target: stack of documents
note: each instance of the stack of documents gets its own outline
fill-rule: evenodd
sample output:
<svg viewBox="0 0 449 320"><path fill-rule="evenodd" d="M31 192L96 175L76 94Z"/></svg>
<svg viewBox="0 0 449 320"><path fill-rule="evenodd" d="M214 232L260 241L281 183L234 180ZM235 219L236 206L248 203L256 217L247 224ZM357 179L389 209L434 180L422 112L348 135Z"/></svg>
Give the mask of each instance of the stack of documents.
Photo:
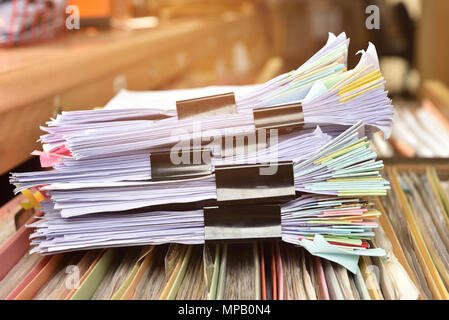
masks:
<svg viewBox="0 0 449 320"><path fill-rule="evenodd" d="M200 113L194 118L190 116L179 118L174 111L173 101L163 102L159 96L153 104L151 96L147 96L144 108L137 108L133 101L129 101L126 109L118 108L86 111L64 112L42 129L49 133L41 137L44 151L48 158L46 164L51 164L50 159L56 162L58 157L70 155L78 160L93 159L108 156L119 156L146 153L163 149L177 142L198 138L199 133L205 138L206 133L213 136L218 132L222 135L230 135L254 133L262 124L255 119L255 109L288 104L297 104L302 107L301 123L304 129L312 129L319 123L324 131L330 125L331 131L335 131L335 126L349 126L361 121L367 126L367 133L380 129L389 137L393 114L393 108L385 90L385 82L380 72L375 48L371 43L366 52L363 52L359 63L353 70L347 71L344 62L347 49L347 40L343 33L340 37L330 36L328 44L300 68L249 90L245 89L243 94L235 97L235 108L228 112L211 116L206 113ZM340 68L328 70L333 64ZM185 94L195 94L196 90ZM124 104L117 102L113 105ZM216 92L214 88L211 94Z"/></svg>
<svg viewBox="0 0 449 320"><path fill-rule="evenodd" d="M46 253L103 247L171 243L201 244L205 242L205 226L203 210L179 211L155 211L148 208L157 205L168 205L172 203L191 203L201 201L218 200L215 175L209 175L204 178L151 182L77 183L57 183L41 188L49 196L49 200L41 203L45 216L29 226L37 229L32 236L33 252ZM305 194L281 206L282 222L282 240L301 245L314 254L329 258L353 270L359 255L385 255L384 250L372 249L367 241L374 235L372 230L377 227L376 219L380 213L359 197L371 195L385 195L389 187L388 182L380 176L379 172L383 167L382 161L375 161L376 155L369 148L365 137L360 137L361 124L357 124L327 143L308 159L300 161L293 159L294 189ZM353 255L355 260L347 257Z"/></svg>
<svg viewBox="0 0 449 320"><path fill-rule="evenodd" d="M307 94L286 95L285 90L305 76L301 75L312 67L304 68L316 60L326 64L330 61L318 59L322 50L337 42L337 49L347 42L344 33L337 38L330 36L328 44L307 63L291 74L282 75L254 89L236 102L239 112L206 117L177 119L175 112L144 108L134 109L113 109L69 112L64 112L42 129L49 133L41 137L44 151L36 151L32 154L40 155L42 167L54 167L56 171L33 173L13 174L10 182L18 186L17 191L30 187L60 182L83 182L100 181L105 182L147 180L151 178L151 173L146 169L150 166L148 154L166 149L178 142L184 147L192 140L200 139L201 144L205 138L213 141L208 145L215 150L213 162L220 164L221 159L215 159L222 152L221 143L216 143L215 138L217 134L224 136L245 135L255 134L257 127L252 109L266 105L282 103L300 103L303 111L302 132L290 137L279 137L280 141L286 140L290 143L303 139L298 134L316 132L316 123L320 124L320 130L333 138L360 120L367 126L367 133L369 137L373 127L380 128L388 137L393 115L392 107L384 89L384 80L380 75L374 46L370 45L368 51L364 53L358 66L353 71L334 74L332 83L325 82L325 78L315 75L315 71L306 78L312 83L306 89ZM317 149L323 144L313 143L305 147L299 156L304 157ZM155 102L170 108L171 101L166 101L165 95L157 93ZM332 56L341 60L346 51L338 49ZM186 97L193 93L172 92L171 98L176 94ZM153 95L146 95L146 107ZM123 100L114 103L114 105L127 105ZM269 100L277 96L283 96L282 100ZM327 139L322 133L323 141Z"/></svg>
<svg viewBox="0 0 449 320"><path fill-rule="evenodd" d="M64 157L61 162L54 165L55 170L36 172L12 173L10 182L18 186L17 191L40 185L52 184L70 182L70 186L75 186L76 183L99 183L126 181L147 181L151 179L151 163L148 151L143 153L127 156L113 156L106 158L102 158L80 161L72 157ZM266 149L258 150L250 154L240 154L223 158L219 156L211 158L212 166L236 163L245 163L268 162L278 160L293 160L296 162L307 159L318 152L323 146L331 140L330 135L323 133L318 127L309 133L299 134L289 134L280 136L278 142L268 146ZM217 153L221 153L220 149Z"/></svg>
<svg viewBox="0 0 449 320"><path fill-rule="evenodd" d="M11 183L16 184L16 192L29 193L29 188L37 188L41 197L37 205L44 214L26 226L35 230L31 236L32 251L45 255L79 250L180 243L178 257L196 255L196 248L211 242L225 243L236 240L251 243L263 239L279 240L302 247L315 256L334 262L355 274L358 270L359 257L382 257L387 253L372 242L380 212L364 197L388 194L389 184L380 174L383 164L369 146L369 137L378 130L389 137L393 115L393 107L385 89L385 82L380 72L376 50L372 44L362 53L359 64L352 70L347 71L345 63L349 41L344 33L337 37L330 34L328 43L300 68L255 87L244 87L240 95L222 92L218 94L175 101L175 106L165 105L161 108L149 98L145 107L121 108L112 107L101 110L64 112L41 128L48 133L41 137L43 151L33 152L41 158L41 164L54 170L11 174ZM255 254L240 253L248 259L235 258L237 270L243 272L260 264L256 251L269 252L279 260L279 249L250 246ZM243 292L220 293L217 286L216 297L241 298ZM242 290L260 293L259 284L248 281ZM175 279L184 297L192 289ZM177 294L162 288L161 296L175 298ZM192 277L199 277L193 270Z"/></svg>

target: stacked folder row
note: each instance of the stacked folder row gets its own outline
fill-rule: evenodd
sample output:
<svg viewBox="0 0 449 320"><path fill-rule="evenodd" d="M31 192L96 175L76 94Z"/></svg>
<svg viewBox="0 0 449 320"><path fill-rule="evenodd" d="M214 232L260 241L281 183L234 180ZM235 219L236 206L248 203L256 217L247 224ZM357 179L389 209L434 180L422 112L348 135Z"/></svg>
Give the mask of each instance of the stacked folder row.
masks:
<svg viewBox="0 0 449 320"><path fill-rule="evenodd" d="M355 300L416 298L416 291L404 272L399 280L389 275L391 265L379 259L362 259L355 275L339 265L309 254L303 249L291 245L274 242L247 244L229 244L212 246L192 245L165 245L153 247L135 247L75 252L42 257L35 255L25 255L1 282L0 291L0 299L203 299L215 299L314 300L318 299L327 300ZM399 287L405 283L409 287Z"/></svg>
<svg viewBox="0 0 449 320"><path fill-rule="evenodd" d="M389 236L394 241L396 254L416 285L423 299L448 299L449 279L448 275L449 267L449 195L447 191L447 183L441 182L434 168L422 166L414 171L406 170L398 170L394 167L387 170L387 175L392 184L392 191L388 197L380 199L387 214L383 219L388 219L393 227Z"/></svg>

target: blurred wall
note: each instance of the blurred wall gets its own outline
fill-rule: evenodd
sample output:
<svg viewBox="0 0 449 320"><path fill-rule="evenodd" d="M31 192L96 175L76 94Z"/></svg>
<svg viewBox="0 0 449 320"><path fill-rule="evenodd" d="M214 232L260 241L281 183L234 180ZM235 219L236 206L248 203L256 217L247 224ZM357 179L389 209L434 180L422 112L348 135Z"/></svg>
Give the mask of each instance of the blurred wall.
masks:
<svg viewBox="0 0 449 320"><path fill-rule="evenodd" d="M449 85L449 0L427 0L422 2L422 15L420 23L418 27L418 64L423 80L432 78L441 80L447 85Z"/></svg>

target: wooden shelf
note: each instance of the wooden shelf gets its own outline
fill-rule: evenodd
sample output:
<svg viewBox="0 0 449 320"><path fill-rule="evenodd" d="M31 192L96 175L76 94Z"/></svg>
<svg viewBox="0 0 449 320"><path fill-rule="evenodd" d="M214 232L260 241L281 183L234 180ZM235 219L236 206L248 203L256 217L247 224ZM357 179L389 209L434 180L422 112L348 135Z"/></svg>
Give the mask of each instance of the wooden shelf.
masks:
<svg viewBox="0 0 449 320"><path fill-rule="evenodd" d="M213 73L218 61L228 69L227 78L255 72L266 61L269 52L260 18L254 14L243 14L217 19L187 20L169 23L148 31L131 32L117 31L105 32L92 35L82 34L70 34L63 39L33 47L5 49L0 50L0 160L0 173L4 173L26 160L34 149L41 147L35 142L42 133L38 126L44 124L48 119L61 110L88 109L98 106L102 106L122 87L132 90L146 90L161 87L166 83L184 74L206 69ZM242 46L245 50L249 63L244 70L233 67L235 58L240 56Z"/></svg>

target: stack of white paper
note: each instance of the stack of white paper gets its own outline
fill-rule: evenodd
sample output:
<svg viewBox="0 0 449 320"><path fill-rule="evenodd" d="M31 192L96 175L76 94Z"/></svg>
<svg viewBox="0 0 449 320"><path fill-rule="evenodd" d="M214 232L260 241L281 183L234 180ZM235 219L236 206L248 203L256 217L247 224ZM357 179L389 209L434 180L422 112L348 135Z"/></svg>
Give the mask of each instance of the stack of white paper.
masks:
<svg viewBox="0 0 449 320"><path fill-rule="evenodd" d="M198 244L205 242L203 210L178 211L168 210L166 205L185 204L202 208L202 203L217 200L216 167L221 165L265 163L275 167L279 161L292 161L294 190L302 196L281 206L282 237L284 241L303 246L312 253L339 263L350 269L355 267L358 255L384 255L383 250L370 248L370 243L379 213L360 197L386 194L390 184L379 175L383 165L369 146L368 136L380 129L387 137L390 133L393 111L378 64L376 50L371 43L354 70L346 71L347 48L349 41L344 33L336 37L331 34L327 44L300 68L272 79L265 84L235 89L236 93L237 113L179 119L174 109L176 100L195 97L199 93L220 93L217 87L175 92L176 97L157 91L145 101L147 94L121 93L103 110L64 112L41 128L48 133L40 137L44 150L33 153L40 156L42 165L53 169L46 172L11 173L11 183L16 185L16 193L35 186L49 198L41 204L44 216L31 226L37 228L32 237L33 251L44 253L107 247L170 243ZM277 136L272 132L264 148L230 156L223 156L222 138L256 134L257 129L253 112L255 107L266 107L300 102L305 123L300 130ZM201 146L201 140L212 150L210 174L201 177L165 180L152 179L151 154L182 146L189 149ZM121 98L136 104L131 109ZM163 211L154 211L154 206L165 206ZM230 88L221 88L223 93Z"/></svg>
<svg viewBox="0 0 449 320"><path fill-rule="evenodd" d="M388 182L380 176L379 172L383 167L382 161L375 161L376 155L369 147L366 137L360 137L361 122L325 145L305 160L301 155L301 151L297 152L298 157L289 152L281 155L281 160L292 160L294 164L294 171L295 189L300 192L344 196L384 195L389 188ZM211 175L199 178L171 181L100 182L54 183L41 188L48 193L56 208L63 218L102 212L124 211L151 206L175 203L191 203L204 200L216 199L216 191L215 176Z"/></svg>
<svg viewBox="0 0 449 320"><path fill-rule="evenodd" d="M42 128L49 133L41 137L46 150L51 153L56 148L64 146L70 150L72 156L78 159L90 159L108 156L127 155L145 150L149 152L158 150L182 141L201 138L219 133L221 135L251 134L256 131L252 110L255 107L301 102L304 115L304 122L309 125L328 124L347 126L352 125L361 120L368 128L368 132L381 129L388 138L393 115L393 108L385 90L385 83L379 70L375 48L371 43L368 50L362 54L361 60L355 69L347 72L332 72L331 76L319 77L315 81L315 76L307 76L310 82L305 94L296 95L300 89L292 85L301 80L304 71L300 68L292 73L280 76L256 88L253 94L247 94L247 98L240 100L239 113L183 119L179 120L165 111L148 110L146 116L153 119L159 115L169 117L158 121L142 120L145 116L137 113L135 108L130 111L125 109L81 111L77 112L65 112L49 123L47 128Z"/></svg>

